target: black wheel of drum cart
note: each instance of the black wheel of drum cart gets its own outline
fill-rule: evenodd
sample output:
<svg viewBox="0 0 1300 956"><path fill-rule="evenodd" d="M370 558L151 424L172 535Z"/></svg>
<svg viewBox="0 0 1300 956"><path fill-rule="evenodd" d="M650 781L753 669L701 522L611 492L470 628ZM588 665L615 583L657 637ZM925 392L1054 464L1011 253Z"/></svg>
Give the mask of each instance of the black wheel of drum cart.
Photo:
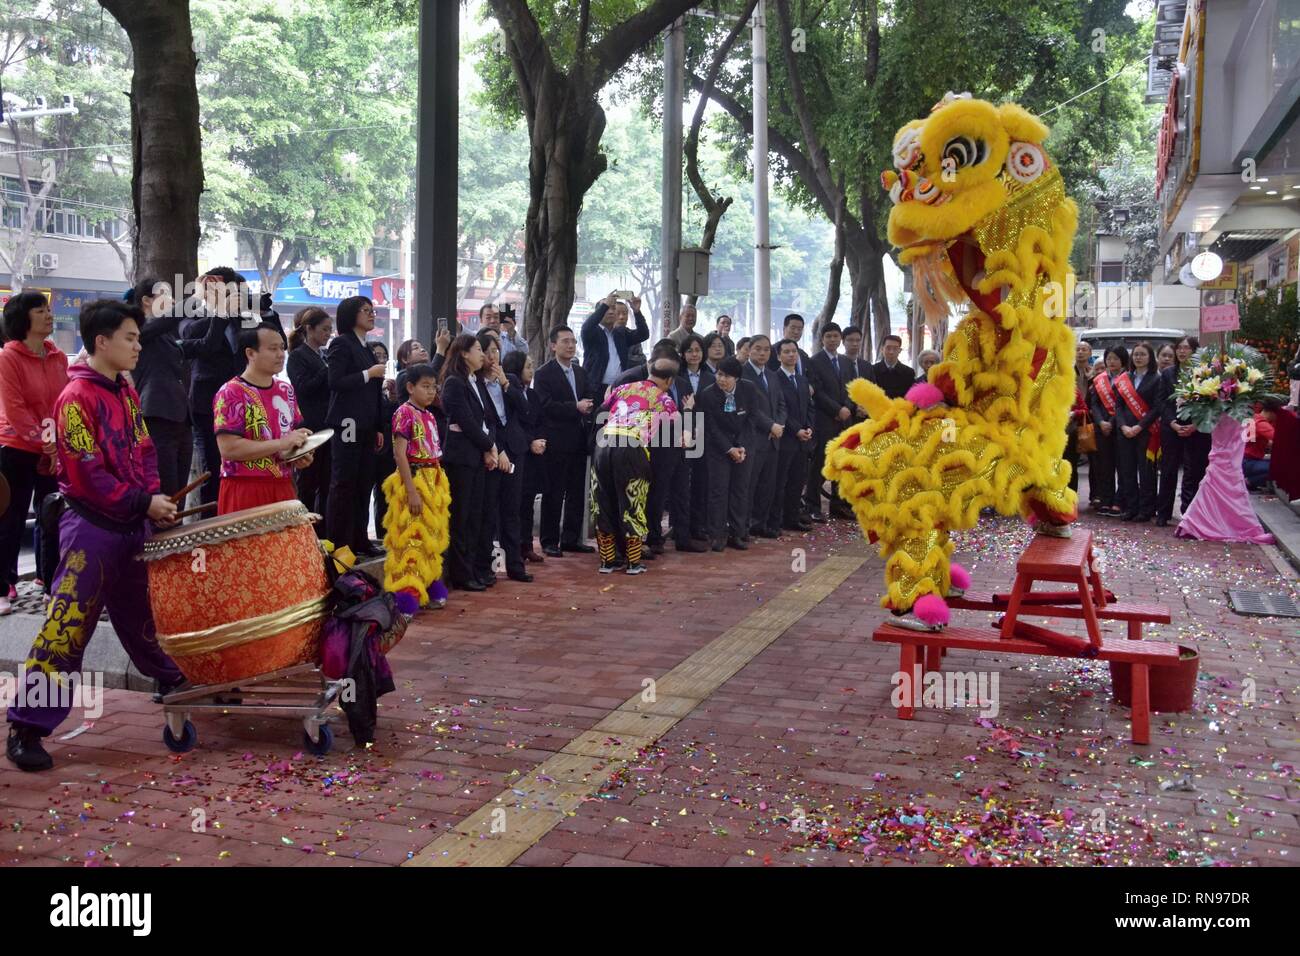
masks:
<svg viewBox="0 0 1300 956"><path fill-rule="evenodd" d="M303 739L305 749L317 756L324 756L331 750L333 741L333 733L328 724L321 724L318 731L319 741L313 741L308 733L304 728Z"/></svg>
<svg viewBox="0 0 1300 956"><path fill-rule="evenodd" d="M197 744L197 731L191 722L187 720L184 724L182 735L179 740L174 736L169 726L165 726L163 732L163 741L167 748L174 753L186 753L194 749Z"/></svg>

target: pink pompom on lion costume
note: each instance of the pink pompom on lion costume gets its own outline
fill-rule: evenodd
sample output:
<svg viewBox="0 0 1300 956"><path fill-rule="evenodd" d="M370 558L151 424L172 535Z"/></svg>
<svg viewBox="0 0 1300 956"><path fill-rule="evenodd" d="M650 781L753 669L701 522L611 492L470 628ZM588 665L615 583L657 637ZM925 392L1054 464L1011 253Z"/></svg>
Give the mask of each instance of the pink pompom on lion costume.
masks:
<svg viewBox="0 0 1300 956"><path fill-rule="evenodd" d="M824 476L833 480L886 561L886 594L881 602L907 626L934 631L949 622L948 596L957 596L971 583L968 573L953 562L949 531L974 527L983 508L1026 516L1042 532L1067 536L1076 514L1076 494L1068 488L1070 466L1062 460L1068 415L1074 398L1073 333L1065 323L1068 262L1078 213L1043 145L1049 130L1025 109L948 94L925 119L909 123L895 136L894 170L881 175L893 203L887 235L913 269L917 303L931 315L945 315L951 305L966 302L969 311L945 341L943 359L902 399L890 399L873 383L860 379L850 384L849 395L871 415L828 443Z"/></svg>

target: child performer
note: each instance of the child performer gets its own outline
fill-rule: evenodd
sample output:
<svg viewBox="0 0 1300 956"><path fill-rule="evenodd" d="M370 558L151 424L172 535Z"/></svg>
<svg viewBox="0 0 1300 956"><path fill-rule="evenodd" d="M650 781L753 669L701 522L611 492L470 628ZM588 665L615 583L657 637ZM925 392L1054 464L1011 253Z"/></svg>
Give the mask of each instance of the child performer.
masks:
<svg viewBox="0 0 1300 956"><path fill-rule="evenodd" d="M60 558L45 621L26 659L20 705L9 707L8 759L24 771L49 770L54 762L40 743L66 719L70 710L73 675L79 675L85 651L105 606L119 639L136 667L168 693L185 684L182 674L158 645L150 606L146 568L138 559L148 532L148 520L162 527L174 523L177 507L161 492L154 447L146 428L137 393L125 380L125 373L135 368L140 351L139 328L145 322L139 309L119 300L95 300L84 305L80 315L80 331L88 353L87 363L69 367L69 381L54 406L60 489L69 506L59 521Z"/></svg>
<svg viewBox="0 0 1300 956"><path fill-rule="evenodd" d="M222 386L214 398L214 414L217 443L222 460L218 515L298 498L291 472L310 466L314 457L309 454L289 464L281 458L303 444L311 432L304 427L292 384L274 377L284 368L287 344L282 330L274 325L262 324L240 332L237 345L248 362L245 371Z"/></svg>
<svg viewBox="0 0 1300 956"><path fill-rule="evenodd" d="M426 601L436 608L444 607L449 593L442 580L444 552L449 544L449 512L451 497L449 482L440 464L441 451L437 427L431 407L437 395L437 374L430 364L418 364L405 369L403 383L408 398L394 413L392 432L396 471L385 479L383 489L389 507L384 520L386 551L384 589L397 595L398 608L411 615Z"/></svg>

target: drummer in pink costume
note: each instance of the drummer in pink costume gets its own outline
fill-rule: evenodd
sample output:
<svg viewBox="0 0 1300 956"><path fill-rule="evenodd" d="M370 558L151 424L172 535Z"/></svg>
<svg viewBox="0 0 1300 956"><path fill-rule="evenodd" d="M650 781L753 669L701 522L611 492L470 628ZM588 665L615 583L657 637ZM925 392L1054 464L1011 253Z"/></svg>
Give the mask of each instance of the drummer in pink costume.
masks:
<svg viewBox="0 0 1300 956"><path fill-rule="evenodd" d="M287 344L282 330L268 323L241 331L237 342L248 363L244 373L223 385L214 398L214 415L217 443L222 459L218 514L223 514L297 498L293 477L294 470L309 467L314 457L310 454L291 463L282 459L304 443L311 432L301 426L303 421L292 384L274 377L284 368Z"/></svg>

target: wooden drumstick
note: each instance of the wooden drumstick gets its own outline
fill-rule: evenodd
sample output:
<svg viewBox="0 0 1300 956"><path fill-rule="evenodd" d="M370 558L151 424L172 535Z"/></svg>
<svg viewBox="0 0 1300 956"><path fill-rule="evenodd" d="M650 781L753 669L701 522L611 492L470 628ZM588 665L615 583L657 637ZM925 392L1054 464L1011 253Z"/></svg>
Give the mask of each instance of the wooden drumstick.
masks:
<svg viewBox="0 0 1300 956"><path fill-rule="evenodd" d="M211 476L211 472L205 472L169 498L172 503L177 504L183 501L188 494L206 482Z"/></svg>
<svg viewBox="0 0 1300 956"><path fill-rule="evenodd" d="M189 516L216 509L218 506L218 502L211 502L193 508L178 512L174 518L178 521Z"/></svg>

